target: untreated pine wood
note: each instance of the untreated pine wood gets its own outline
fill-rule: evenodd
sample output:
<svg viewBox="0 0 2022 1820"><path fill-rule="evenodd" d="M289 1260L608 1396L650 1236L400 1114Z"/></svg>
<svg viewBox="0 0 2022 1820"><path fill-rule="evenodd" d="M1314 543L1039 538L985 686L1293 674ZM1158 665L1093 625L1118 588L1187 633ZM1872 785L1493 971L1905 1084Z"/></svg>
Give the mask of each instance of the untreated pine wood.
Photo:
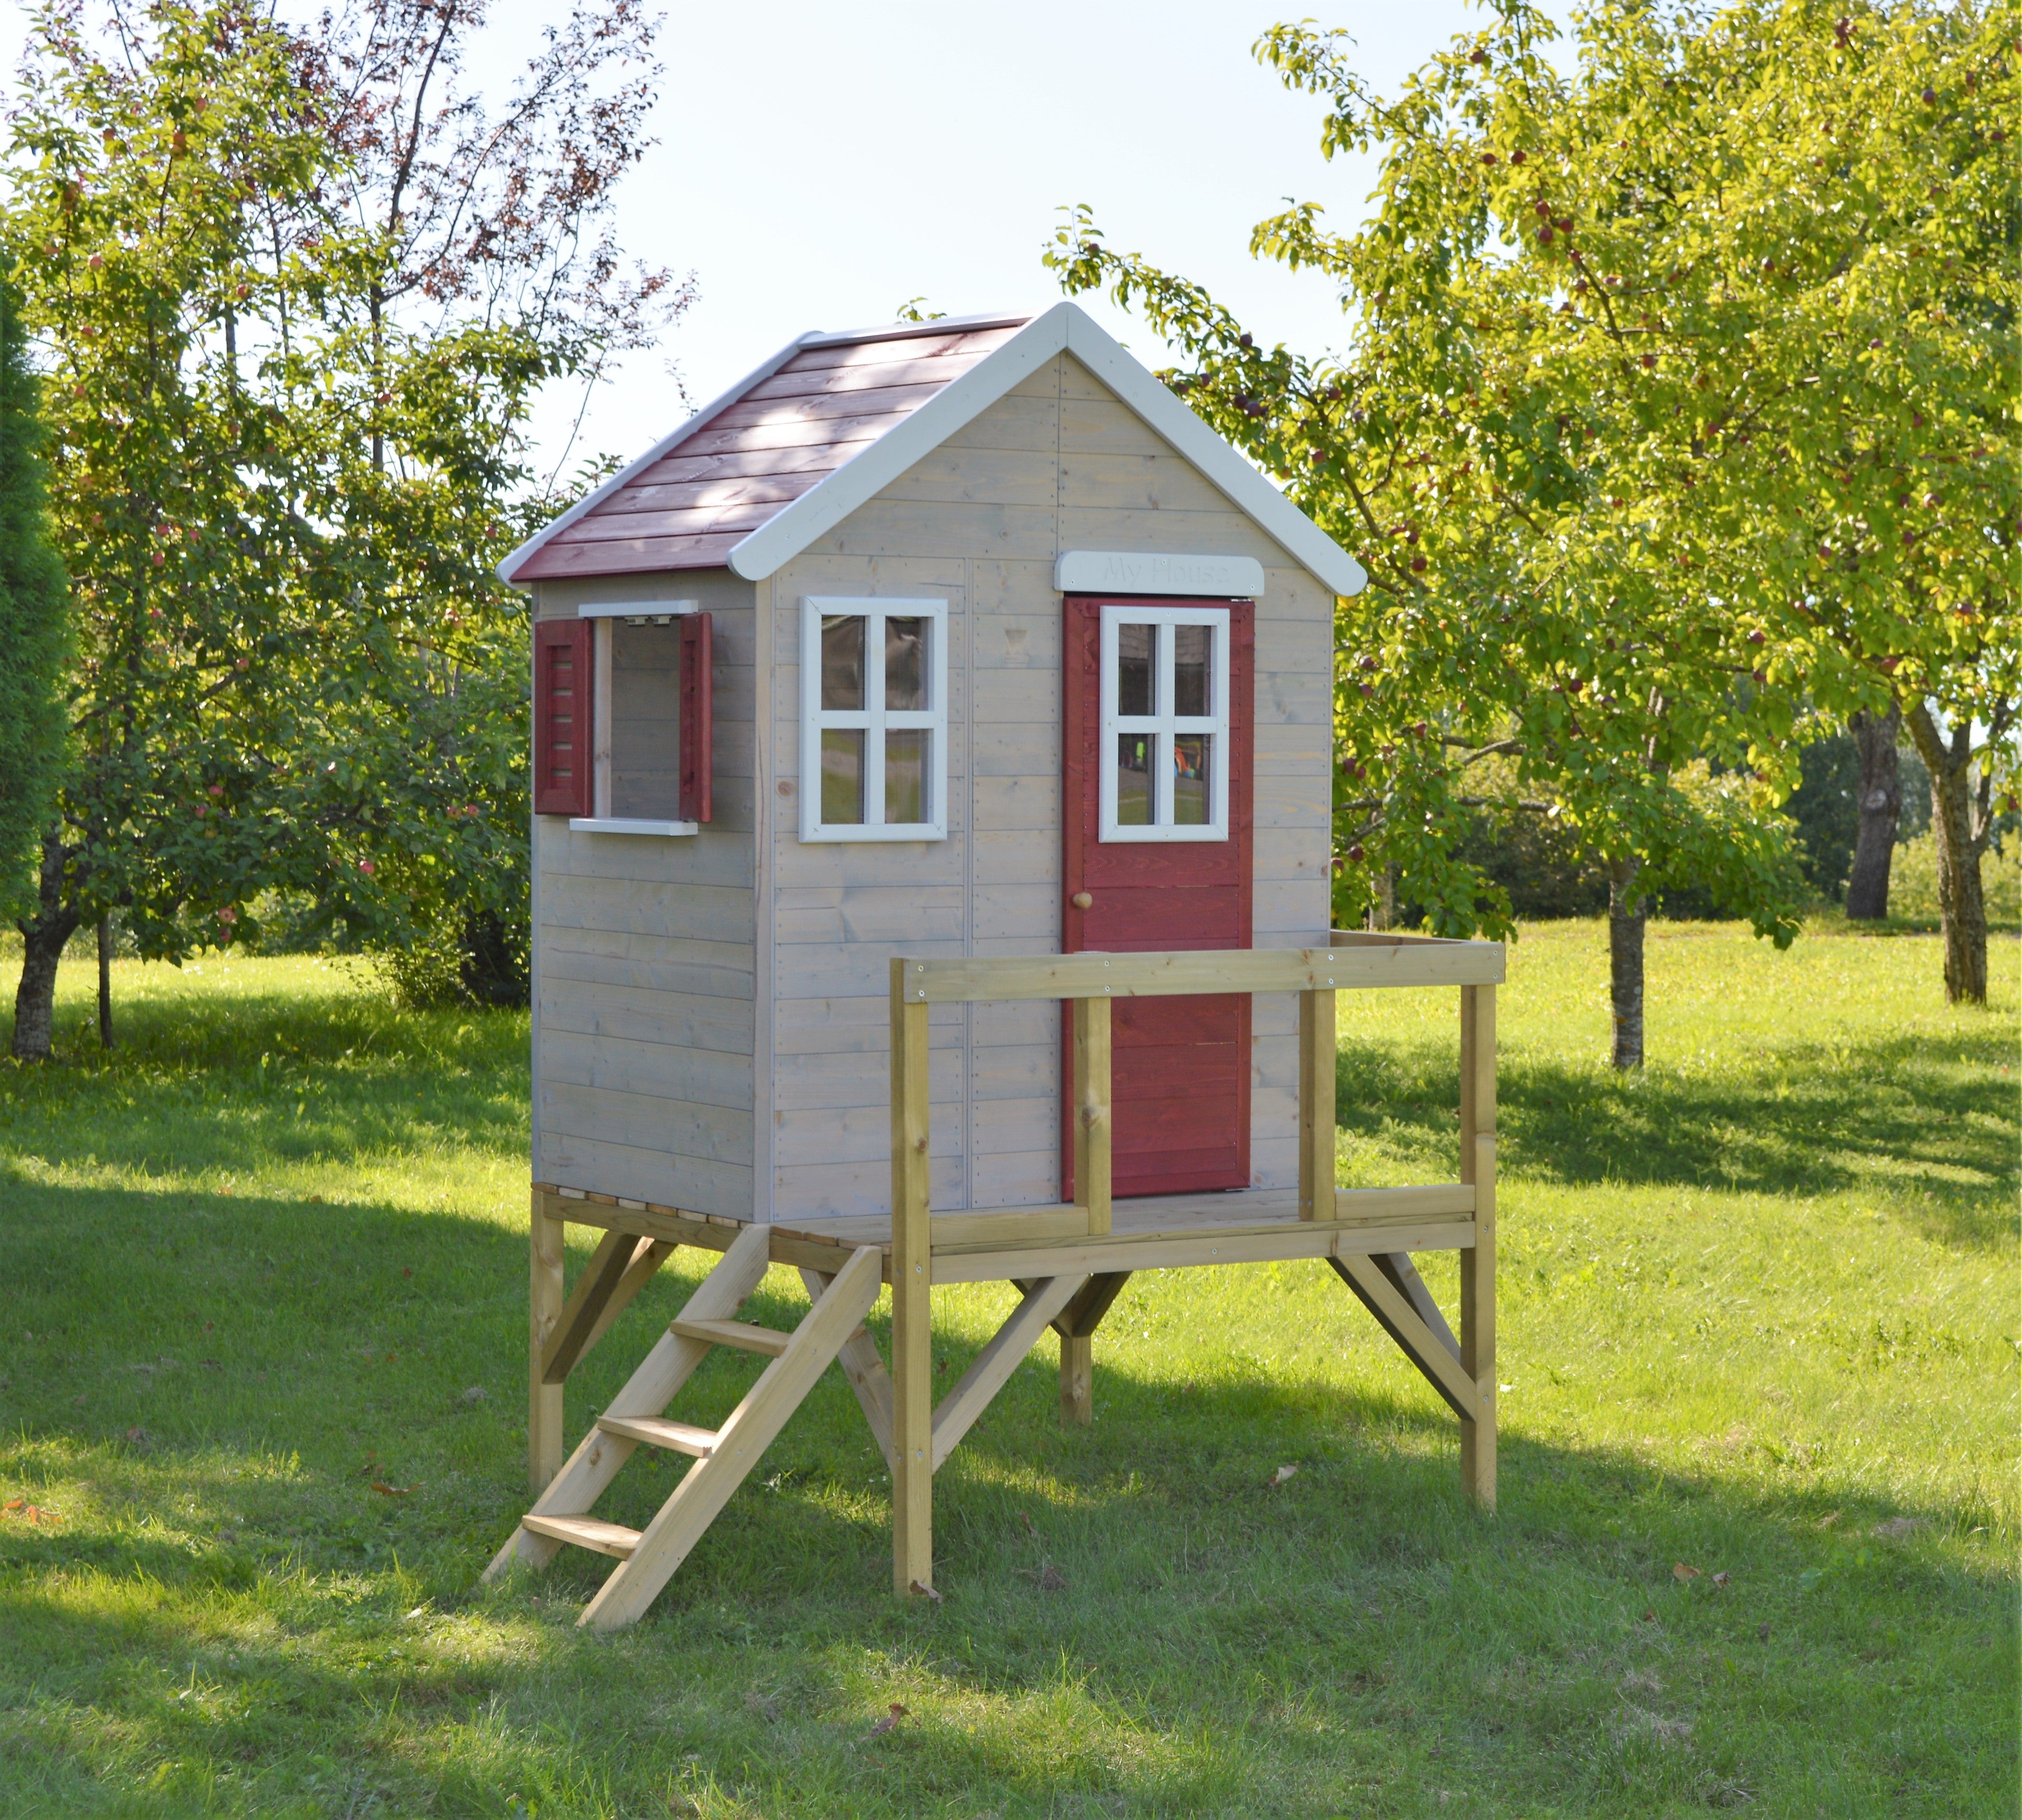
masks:
<svg viewBox="0 0 2022 1820"><path fill-rule="evenodd" d="M1096 1329L1132 1273L1126 1270L1092 1275L1053 1325L1060 1337L1059 1418L1065 1426L1086 1426L1093 1421L1093 1337Z"/></svg>
<svg viewBox="0 0 2022 1820"><path fill-rule="evenodd" d="M909 1004L1181 995L1494 983L1503 976L1503 949L1496 943L1441 943L1335 949L1225 950L1133 954L1085 953L1042 957L895 961L895 989Z"/></svg>
<svg viewBox="0 0 2022 1820"><path fill-rule="evenodd" d="M1331 1221L1335 1216L1337 1027L1335 991L1330 990L1306 990L1299 994L1299 1215L1303 1220Z"/></svg>
<svg viewBox="0 0 2022 1820"><path fill-rule="evenodd" d="M1111 1231L1112 1167L1112 1032L1111 1001L1103 998L1079 998L1073 1001L1072 1019L1074 1131L1073 1146L1076 1205L1086 1211L1086 1232L1098 1236Z"/></svg>
<svg viewBox="0 0 2022 1820"><path fill-rule="evenodd" d="M891 1096L892 1238L889 1274L892 1289L893 1482L894 1588L900 1597L933 1586L932 1520L931 1229L929 1214L929 1024L927 1002L904 996L903 961L893 960L892 968Z"/></svg>
<svg viewBox="0 0 2022 1820"><path fill-rule="evenodd" d="M837 1356L890 1472L893 1469L893 1393L891 1381L873 1337L861 1326L844 1343ZM833 1279L832 1274L803 1267L800 1273L811 1300L818 1300Z"/></svg>
<svg viewBox="0 0 2022 1820"><path fill-rule="evenodd" d="M545 1362L549 1340L560 1324L564 1309L564 1224L549 1213L549 1198L538 1189L531 1195L530 1219L530 1285L528 1465L530 1492L538 1499L561 1469L564 1453L564 1403L563 1384L547 1380Z"/></svg>
<svg viewBox="0 0 2022 1820"><path fill-rule="evenodd" d="M531 1515L581 1517L589 1510L637 1446L636 1439L594 1426L538 1495ZM712 1349L708 1343L668 1333L663 1334L604 1413L608 1417L658 1417ZM742 1231L688 1300L683 1313L700 1318L732 1317L761 1280L768 1267L768 1229L752 1224ZM546 1564L560 1544L551 1532L536 1531L523 1522L489 1565L484 1577L492 1580L516 1563L534 1567Z"/></svg>
<svg viewBox="0 0 2022 1820"><path fill-rule="evenodd" d="M1461 1368L1476 1391L1480 1413L1462 1427L1461 1463L1464 1489L1484 1509L1492 1512L1495 1507L1497 1462L1495 1308L1496 1232L1495 1208L1497 1080L1495 987L1477 983L1462 989L1461 1100L1462 1174L1475 1193L1474 1245L1460 1252Z"/></svg>
<svg viewBox="0 0 2022 1820"><path fill-rule="evenodd" d="M1039 1279L1024 1293L1020 1303L933 1414L933 1463L937 1470L1039 1339L1084 1286L1086 1278L1075 1274Z"/></svg>
<svg viewBox="0 0 2022 1820"><path fill-rule="evenodd" d="M1330 1258L1332 1267L1465 1424L1478 1425L1481 1408L1475 1385L1440 1340L1429 1330L1406 1297L1368 1256L1351 1255Z"/></svg>
<svg viewBox="0 0 2022 1820"><path fill-rule="evenodd" d="M794 1332L787 1350L771 1362L714 1438L710 1453L686 1474L673 1494L639 1537L622 1570L614 1573L578 1618L579 1625L607 1632L627 1625L641 1616L804 1399L877 1297L880 1281L880 1259L874 1247L857 1249Z"/></svg>
<svg viewBox="0 0 2022 1820"><path fill-rule="evenodd" d="M578 1278L544 1348L542 1359L543 1382L550 1386L561 1386L600 1337L674 1248L670 1244L616 1231L607 1231Z"/></svg>

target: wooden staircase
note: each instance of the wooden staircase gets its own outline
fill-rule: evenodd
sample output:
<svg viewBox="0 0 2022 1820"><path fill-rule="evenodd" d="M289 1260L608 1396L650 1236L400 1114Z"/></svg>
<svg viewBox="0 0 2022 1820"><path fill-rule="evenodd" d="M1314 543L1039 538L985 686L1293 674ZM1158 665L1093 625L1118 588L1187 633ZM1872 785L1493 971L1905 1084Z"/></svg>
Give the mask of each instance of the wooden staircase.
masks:
<svg viewBox="0 0 2022 1820"><path fill-rule="evenodd" d="M542 1566L565 1543L613 1556L619 1562L578 1621L603 1632L620 1628L641 1616L831 1362L849 1349L843 1362L868 1415L880 1395L889 1410L890 1390L880 1368L867 1383L864 1354L876 1355L861 1325L879 1293L883 1270L879 1247L858 1248L832 1278L805 1271L813 1303L791 1334L736 1320L737 1311L763 1278L768 1264L768 1229L754 1224L732 1243L491 1562L484 1577L493 1580L515 1563ZM721 1428L713 1431L666 1417L666 1407L715 1346L768 1355L771 1362ZM591 1508L639 1445L683 1453L695 1461L658 1514L643 1531L591 1516Z"/></svg>

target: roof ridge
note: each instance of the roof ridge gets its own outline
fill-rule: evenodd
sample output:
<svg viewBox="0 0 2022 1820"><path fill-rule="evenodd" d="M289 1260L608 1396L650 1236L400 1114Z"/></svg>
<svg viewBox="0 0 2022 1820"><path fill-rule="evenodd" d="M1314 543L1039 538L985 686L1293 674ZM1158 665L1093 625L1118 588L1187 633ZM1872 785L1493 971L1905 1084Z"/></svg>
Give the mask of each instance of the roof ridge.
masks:
<svg viewBox="0 0 2022 1820"><path fill-rule="evenodd" d="M902 321L884 326L839 331L810 331L799 338L798 347L804 348L967 332L995 327L1021 326L1035 319L1035 312L998 312L958 316L941 316L921 322Z"/></svg>

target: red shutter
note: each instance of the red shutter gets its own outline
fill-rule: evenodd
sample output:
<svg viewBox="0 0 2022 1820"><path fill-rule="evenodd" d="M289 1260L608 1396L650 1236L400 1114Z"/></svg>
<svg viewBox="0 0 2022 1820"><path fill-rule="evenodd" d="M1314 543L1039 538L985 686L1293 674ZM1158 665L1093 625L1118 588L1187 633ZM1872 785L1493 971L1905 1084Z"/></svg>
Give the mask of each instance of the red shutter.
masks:
<svg viewBox="0 0 2022 1820"><path fill-rule="evenodd" d="M713 639L711 615L706 611L686 615L681 621L679 724L678 728L679 814L682 820L706 823L712 819Z"/></svg>
<svg viewBox="0 0 2022 1820"><path fill-rule="evenodd" d="M535 628L534 712L535 807L536 813L586 816L593 814L593 622L579 618L536 622Z"/></svg>

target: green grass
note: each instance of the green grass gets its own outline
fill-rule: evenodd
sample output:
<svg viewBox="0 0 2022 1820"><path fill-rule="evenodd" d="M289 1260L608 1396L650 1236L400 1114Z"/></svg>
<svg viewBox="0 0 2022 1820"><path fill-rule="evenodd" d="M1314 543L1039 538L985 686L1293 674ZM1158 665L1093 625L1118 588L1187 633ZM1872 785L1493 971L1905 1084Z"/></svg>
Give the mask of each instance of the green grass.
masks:
<svg viewBox="0 0 2022 1820"><path fill-rule="evenodd" d="M607 1640L572 1628L598 1570L586 1556L496 1590L476 1578L523 1502L524 1018L401 1015L338 969L297 959L117 968L123 1048L104 1059L89 1033L90 968L65 969L57 1066L0 1073L0 1500L34 1505L0 1516L0 1810L7 1815L1256 1816L1975 1815L2013 1812L2017 1793L2017 944L1998 942L1992 1010L1946 1008L1932 940L1808 936L1782 956L1730 928L1652 925L1649 1070L1626 1081L1604 1069L1604 940L1591 924L1527 930L1502 995L1502 1508L1484 1521L1458 1499L1454 1423L1329 1273L1310 1265L1139 1275L1099 1336L1095 1426L1060 1431L1046 1341L937 1481L938 1610L889 1598L888 1488L846 1386L832 1373L641 1626ZM1456 1165L1451 994L1362 995L1344 1002L1341 1085L1344 1182L1440 1178ZM571 1386L573 1424L607 1396L706 1261L682 1253ZM1010 1301L987 1285L938 1298L948 1382ZM677 1413L720 1415L756 1366L717 1355ZM608 1505L639 1521L673 1483L668 1465L630 1469ZM798 1292L776 1271L765 1318L790 1319Z"/></svg>

